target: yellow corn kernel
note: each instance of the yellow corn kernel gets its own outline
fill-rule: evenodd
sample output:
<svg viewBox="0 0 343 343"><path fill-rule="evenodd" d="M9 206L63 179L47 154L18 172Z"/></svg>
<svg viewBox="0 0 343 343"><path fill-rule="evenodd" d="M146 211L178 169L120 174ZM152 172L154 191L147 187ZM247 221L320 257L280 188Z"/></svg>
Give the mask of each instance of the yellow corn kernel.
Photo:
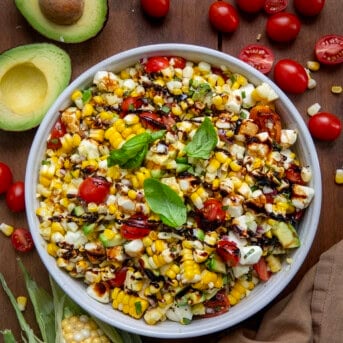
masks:
<svg viewBox="0 0 343 343"><path fill-rule="evenodd" d="M82 98L82 92L79 90L75 90L72 94L71 96L71 100L74 101L75 101Z"/></svg>
<svg viewBox="0 0 343 343"><path fill-rule="evenodd" d="M281 263L279 257L274 255L270 255L265 258L268 266L270 270L272 273L276 273L281 270Z"/></svg>
<svg viewBox="0 0 343 343"><path fill-rule="evenodd" d="M52 222L51 227L51 232L59 232L63 234L64 234L65 231L61 223L57 222Z"/></svg>
<svg viewBox="0 0 343 343"><path fill-rule="evenodd" d="M48 243L46 247L46 249L49 255L54 256L52 257L56 257L57 256L57 252L59 248L58 247L55 243Z"/></svg>
<svg viewBox="0 0 343 343"><path fill-rule="evenodd" d="M111 146L116 149L120 147L124 141L124 139L122 137L119 132L115 132L109 139Z"/></svg>
<svg viewBox="0 0 343 343"><path fill-rule="evenodd" d="M181 106L177 104L173 104L171 108L172 113L177 116L180 116L183 112Z"/></svg>
<svg viewBox="0 0 343 343"><path fill-rule="evenodd" d="M14 227L10 225L3 223L1 223L0 226L0 231L4 234L9 237L10 236L11 236L14 230Z"/></svg>
<svg viewBox="0 0 343 343"><path fill-rule="evenodd" d="M97 169L98 167L98 163L97 161L92 159L93 160L85 160L81 162L81 168L84 169L88 167L92 167L92 169Z"/></svg>
<svg viewBox="0 0 343 343"><path fill-rule="evenodd" d="M342 86L339 86L335 85L331 87L331 92L335 94L339 94L342 93L343 89Z"/></svg>
<svg viewBox="0 0 343 343"><path fill-rule="evenodd" d="M220 166L220 162L217 159L213 158L212 158L209 163L207 167L208 168L206 168L209 173L214 173L218 170Z"/></svg>
<svg viewBox="0 0 343 343"><path fill-rule="evenodd" d="M122 137L126 139L128 139L129 136L133 133L131 128L129 127L126 128L122 131L121 132Z"/></svg>
<svg viewBox="0 0 343 343"><path fill-rule="evenodd" d="M94 104L101 105L105 102L104 101L103 98L99 95L95 95L94 97L93 95L93 101L96 103Z"/></svg>
<svg viewBox="0 0 343 343"><path fill-rule="evenodd" d="M23 296L18 296L16 299L17 304L19 309L23 312L26 308L27 302L27 297Z"/></svg>
<svg viewBox="0 0 343 343"><path fill-rule="evenodd" d="M228 297L229 302L231 306L233 306L237 304L238 302L238 300L231 294L229 294Z"/></svg>
<svg viewBox="0 0 343 343"><path fill-rule="evenodd" d="M130 189L128 192L128 196L131 200L135 200L137 196L137 192L134 190Z"/></svg>
<svg viewBox="0 0 343 343"><path fill-rule="evenodd" d="M219 151L215 153L215 157L221 164L222 162L222 164L227 162L229 158L223 151Z"/></svg>
<svg viewBox="0 0 343 343"><path fill-rule="evenodd" d="M86 103L83 108L82 111L82 117L87 117L93 114L94 108L92 104L88 103Z"/></svg>
<svg viewBox="0 0 343 343"><path fill-rule="evenodd" d="M94 202L90 202L89 204L88 202L87 209L88 211L94 213L98 211L98 205L95 203Z"/></svg>
<svg viewBox="0 0 343 343"><path fill-rule="evenodd" d="M212 188L213 190L217 190L218 189L220 184L220 180L217 178L215 178L212 182Z"/></svg>
<svg viewBox="0 0 343 343"><path fill-rule="evenodd" d="M191 199L191 200L195 206L196 207L199 209L201 209L203 206L203 201L199 195L195 192L193 193L192 193L190 197Z"/></svg>
<svg viewBox="0 0 343 343"><path fill-rule="evenodd" d="M118 97L122 97L124 93L124 90L122 88L118 87L119 88L116 88L114 92Z"/></svg>
<svg viewBox="0 0 343 343"><path fill-rule="evenodd" d="M126 125L134 125L139 123L140 121L140 119L138 115L134 114L127 114L123 119Z"/></svg>
<svg viewBox="0 0 343 343"><path fill-rule="evenodd" d="M230 169L235 172L237 172L241 170L242 166L237 163L237 161L232 161L230 164Z"/></svg>
<svg viewBox="0 0 343 343"><path fill-rule="evenodd" d="M343 169L337 169L335 175L335 182L338 184L343 184Z"/></svg>
<svg viewBox="0 0 343 343"><path fill-rule="evenodd" d="M156 95L155 97L154 95L153 101L156 105L161 106L164 104L164 100L162 96L158 95Z"/></svg>
<svg viewBox="0 0 343 343"><path fill-rule="evenodd" d="M105 133L103 129L90 129L89 134L89 138L94 139L94 140L99 142L103 142L104 138L104 133Z"/></svg>
<svg viewBox="0 0 343 343"><path fill-rule="evenodd" d="M136 176L139 183L139 186L140 188L143 187L143 184L145 180L148 177L145 174L139 171L139 172L136 173Z"/></svg>
<svg viewBox="0 0 343 343"><path fill-rule="evenodd" d="M272 238L273 234L272 236L272 231L270 230L266 231L264 234L267 238L271 239L269 238Z"/></svg>
<svg viewBox="0 0 343 343"><path fill-rule="evenodd" d="M233 137L234 135L234 131L232 130L227 130L225 134L226 137L229 138Z"/></svg>
<svg viewBox="0 0 343 343"><path fill-rule="evenodd" d="M114 122L114 126L117 130L118 132L122 132L124 129L125 131L126 125L124 120L119 118L120 119L118 119Z"/></svg>
<svg viewBox="0 0 343 343"><path fill-rule="evenodd" d="M307 68L311 71L318 71L320 68L320 63L316 61L307 61L306 64Z"/></svg>

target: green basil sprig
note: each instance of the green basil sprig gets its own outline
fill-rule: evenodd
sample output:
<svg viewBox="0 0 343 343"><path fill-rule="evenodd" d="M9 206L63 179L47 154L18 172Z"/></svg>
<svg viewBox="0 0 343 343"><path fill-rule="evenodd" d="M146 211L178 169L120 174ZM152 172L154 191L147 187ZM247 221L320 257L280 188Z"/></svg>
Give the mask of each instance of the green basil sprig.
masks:
<svg viewBox="0 0 343 343"><path fill-rule="evenodd" d="M175 191L165 184L153 178L149 178L144 181L144 192L146 200L148 204L153 212L159 215L163 223L171 227L175 228L179 228L186 222L187 218L187 210L185 205L183 201L180 197Z"/></svg>
<svg viewBox="0 0 343 343"><path fill-rule="evenodd" d="M148 151L149 144L153 143L154 141L163 137L165 133L165 130L161 130L154 132L145 132L137 135L125 142L121 148L116 150L112 150L107 160L108 166L118 165L123 168L130 169L138 168L142 163Z"/></svg>
<svg viewBox="0 0 343 343"><path fill-rule="evenodd" d="M185 151L189 157L205 159L209 158L212 151L216 146L218 141L218 137L215 129L211 121L207 116L197 130L191 142L188 143L185 148Z"/></svg>

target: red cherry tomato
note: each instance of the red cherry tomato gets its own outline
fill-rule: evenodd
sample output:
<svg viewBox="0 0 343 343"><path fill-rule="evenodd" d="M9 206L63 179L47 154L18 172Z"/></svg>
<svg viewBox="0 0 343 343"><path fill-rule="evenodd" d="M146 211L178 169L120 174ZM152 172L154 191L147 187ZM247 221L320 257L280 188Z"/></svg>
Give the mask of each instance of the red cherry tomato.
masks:
<svg viewBox="0 0 343 343"><path fill-rule="evenodd" d="M11 184L6 194L6 203L9 209L14 212L21 212L25 210L25 187L24 182L20 181Z"/></svg>
<svg viewBox="0 0 343 343"><path fill-rule="evenodd" d="M110 184L107 180L101 177L88 177L81 183L78 190L78 194L82 199L88 203L93 202L99 204L104 202L109 193Z"/></svg>
<svg viewBox="0 0 343 343"><path fill-rule="evenodd" d="M174 56L169 58L170 66L171 64L174 68L178 68L183 69L186 65L186 59L183 58L178 56Z"/></svg>
<svg viewBox="0 0 343 343"><path fill-rule="evenodd" d="M253 0L255 1L247 0L236 0L236 3L239 8L243 11L249 13L255 13L259 11L263 8L265 1L266 0Z"/></svg>
<svg viewBox="0 0 343 343"><path fill-rule="evenodd" d="M145 64L145 71L148 73L155 73L160 71L168 67L169 67L170 64L168 58L163 56L156 56L148 58Z"/></svg>
<svg viewBox="0 0 343 343"><path fill-rule="evenodd" d="M240 251L235 242L226 240L222 240L218 241L216 250L217 254L221 257L224 262L231 266L235 266L238 264L239 260L239 255Z"/></svg>
<svg viewBox="0 0 343 343"><path fill-rule="evenodd" d="M343 62L343 36L339 35L325 35L318 40L315 45L315 53L317 58L321 63L330 65L339 64Z"/></svg>
<svg viewBox="0 0 343 343"><path fill-rule="evenodd" d="M271 274L267 267L267 264L264 258L265 257L261 257L259 261L255 264L254 263L253 267L257 274L260 280L265 281L267 281L270 277Z"/></svg>
<svg viewBox="0 0 343 343"><path fill-rule="evenodd" d="M228 311L230 306L227 293L226 290L222 289L218 291L214 297L208 300L204 301L205 310L205 314L199 316L199 317L204 318L208 318L220 315Z"/></svg>
<svg viewBox="0 0 343 343"><path fill-rule="evenodd" d="M247 46L242 49L239 55L239 59L240 59L249 64L261 72L265 74L271 70L274 60L274 55L272 51L268 48L264 46L256 44L252 44Z"/></svg>
<svg viewBox="0 0 343 343"><path fill-rule="evenodd" d="M291 183L300 184L304 184L304 182L301 176L301 169L299 166L295 165L292 165L285 170L285 176Z"/></svg>
<svg viewBox="0 0 343 343"><path fill-rule="evenodd" d="M291 13L281 12L282 13L277 13L269 17L267 21L266 28L266 32L269 38L277 42L290 42L296 38L300 31L301 25L300 21L296 15Z"/></svg>
<svg viewBox="0 0 343 343"><path fill-rule="evenodd" d="M121 103L122 116L125 116L128 112L137 110L137 109L141 107L143 103L141 99L137 97L131 97L131 96L124 99L123 100L122 105Z"/></svg>
<svg viewBox="0 0 343 343"><path fill-rule="evenodd" d="M141 5L144 12L149 16L155 18L161 18L165 17L168 13L170 5L170 0L141 0Z"/></svg>
<svg viewBox="0 0 343 343"><path fill-rule="evenodd" d="M109 280L109 284L111 288L124 286L123 285L125 281L128 268L129 267L123 267L116 271L115 270L114 278Z"/></svg>
<svg viewBox="0 0 343 343"><path fill-rule="evenodd" d="M66 133L66 128L64 124L62 123L60 119L58 119L54 125L51 131L50 136L47 143L47 148L50 149L56 150L60 148L61 147L61 143L60 138L64 136Z"/></svg>
<svg viewBox="0 0 343 343"><path fill-rule="evenodd" d="M266 0L264 4L264 11L268 14L275 14L283 11L287 8L288 4L288 0Z"/></svg>
<svg viewBox="0 0 343 343"><path fill-rule="evenodd" d="M274 71L274 79L276 83L280 88L286 92L297 94L303 93L307 89L308 81L308 76L303 66L297 62L293 60L289 59L282 59L275 64Z"/></svg>
<svg viewBox="0 0 343 343"><path fill-rule="evenodd" d="M145 128L153 130L157 130L166 129L166 127L163 121L162 117L155 113L151 112L143 112L139 114L139 115L142 120L142 123Z"/></svg>
<svg viewBox="0 0 343 343"><path fill-rule="evenodd" d="M223 1L216 1L210 5L209 12L209 20L212 25L216 29L221 32L227 33L234 32L238 28L239 22L239 17L237 12L235 8L230 4Z"/></svg>
<svg viewBox="0 0 343 343"><path fill-rule="evenodd" d="M11 170L9 166L6 164L2 162L0 162L0 194L7 192L7 191L10 187L13 181L13 175Z"/></svg>
<svg viewBox="0 0 343 343"><path fill-rule="evenodd" d="M342 128L342 124L340 120L336 115L326 112L319 112L310 118L308 124L311 135L315 138L325 141L332 141L338 138L341 132Z"/></svg>
<svg viewBox="0 0 343 343"><path fill-rule="evenodd" d="M120 230L121 234L125 239L132 240L142 238L148 235L153 227L148 221L146 216L138 214L135 214L125 221L125 223L121 226Z"/></svg>
<svg viewBox="0 0 343 343"><path fill-rule="evenodd" d="M17 251L22 252L26 252L31 251L34 247L33 239L32 238L31 234L27 229L21 228L16 228L12 234L11 237L11 242L13 246Z"/></svg>
<svg viewBox="0 0 343 343"><path fill-rule="evenodd" d="M296 10L301 14L305 16L314 16L319 14L322 10L324 6L325 2L325 0L294 0L294 5Z"/></svg>
<svg viewBox="0 0 343 343"><path fill-rule="evenodd" d="M204 218L208 221L224 221L226 217L226 213L223 209L223 205L222 204L219 200L213 198L207 199L204 204L204 206L201 210L201 212Z"/></svg>

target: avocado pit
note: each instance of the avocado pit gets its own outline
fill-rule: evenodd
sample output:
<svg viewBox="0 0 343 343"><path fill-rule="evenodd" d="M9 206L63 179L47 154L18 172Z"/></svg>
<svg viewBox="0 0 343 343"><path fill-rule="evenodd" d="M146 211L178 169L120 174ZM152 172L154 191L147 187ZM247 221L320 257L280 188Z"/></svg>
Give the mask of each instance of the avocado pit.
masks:
<svg viewBox="0 0 343 343"><path fill-rule="evenodd" d="M84 9L84 0L39 0L39 6L41 11L46 18L56 24L63 25L71 25L75 23L79 20L83 13Z"/></svg>
<svg viewBox="0 0 343 343"><path fill-rule="evenodd" d="M32 111L40 107L44 102L47 92L48 85L47 80L43 72L34 65L30 63L23 63L14 66L6 72L0 81L0 93L4 104L15 113L23 115Z"/></svg>

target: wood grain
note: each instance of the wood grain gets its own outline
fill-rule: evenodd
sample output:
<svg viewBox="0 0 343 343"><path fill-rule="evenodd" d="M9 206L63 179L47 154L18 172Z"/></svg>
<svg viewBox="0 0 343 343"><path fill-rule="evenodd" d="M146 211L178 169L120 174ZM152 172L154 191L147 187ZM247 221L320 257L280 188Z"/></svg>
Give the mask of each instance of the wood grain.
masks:
<svg viewBox="0 0 343 343"><path fill-rule="evenodd" d="M246 44L257 43L256 36L261 33L260 43L272 48L277 60L283 58L294 58L304 65L306 61L314 58L313 49L315 42L321 35L331 33L342 34L341 14L343 9L343 2L339 0L327 1L324 10L318 17L308 19L302 18L302 28L299 37L291 44L276 44L268 40L264 31L267 16L261 13L252 17L240 12L241 22L238 30L234 34L226 35L217 34L210 25L207 18L208 8L213 0L172 0L170 11L165 20L153 22L142 14L138 0L130 0L122 1L110 0L108 20L102 32L96 37L84 43L67 45L60 43L56 43L70 54L73 66L73 79L94 64L107 57L124 50L148 44L177 42L201 45L223 51L237 57L239 52ZM321 166L323 190L323 203L319 228L312 248L303 266L290 284L280 297L291 291L310 267L317 261L321 253L343 238L343 188L334 183L335 169L343 166L343 134L339 139L332 143L315 142ZM343 69L342 65L334 67L323 67L313 75L318 84L316 88L308 91L304 94L290 97L303 117L307 121L306 108L312 104L319 101L323 110L335 113L343 120L343 95L333 95L330 90L332 84L342 85ZM48 275L36 252L23 255L15 253L7 237L0 235L0 270L4 275L10 287L16 295L25 294L24 283L15 258L20 257L38 283L48 289ZM14 2L10 0L1 0L0 5L0 23L1 27L0 52L22 44L49 41L31 28L15 7ZM0 160L11 166L16 180L23 180L29 149L35 133L35 129L20 133L0 131ZM11 328L20 340L20 330L14 313L4 293L0 290L0 329ZM14 214L9 212L6 207L4 196L0 196L0 221L19 227L27 227L25 214ZM177 341L188 343L216 342L226 331L208 336ZM26 314L29 322L37 329L33 316L32 308L29 304ZM254 325L262 315L263 311L244 323L248 325ZM143 342L172 342L172 340L143 338ZM294 12L291 0L288 11Z"/></svg>

